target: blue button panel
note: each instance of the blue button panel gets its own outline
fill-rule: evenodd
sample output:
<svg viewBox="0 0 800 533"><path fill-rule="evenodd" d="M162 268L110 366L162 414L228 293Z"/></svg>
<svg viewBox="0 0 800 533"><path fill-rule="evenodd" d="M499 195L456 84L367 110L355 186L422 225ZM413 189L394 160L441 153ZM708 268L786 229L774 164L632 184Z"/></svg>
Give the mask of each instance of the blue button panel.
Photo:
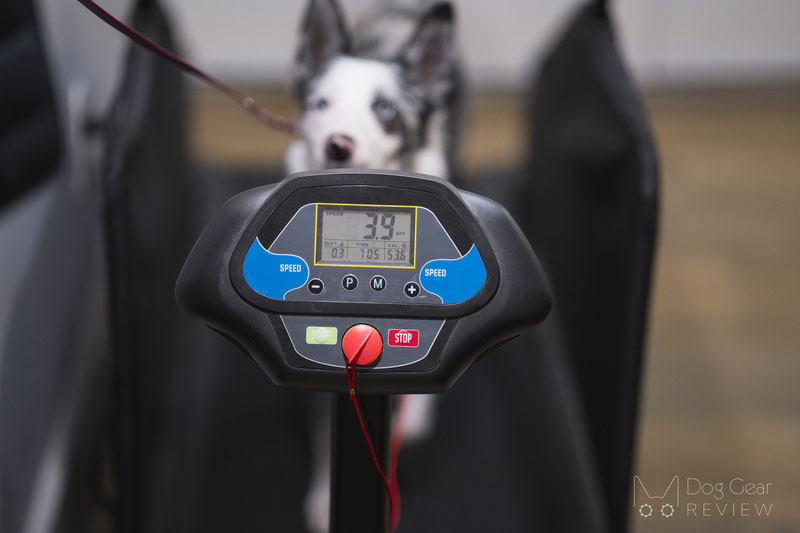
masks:
<svg viewBox="0 0 800 533"><path fill-rule="evenodd" d="M274 254L265 249L256 238L247 252L243 265L243 275L246 282L257 292L267 297L283 301L285 295L290 291L305 285L309 276L309 270L306 261L299 256L287 254Z"/></svg>
<svg viewBox="0 0 800 533"><path fill-rule="evenodd" d="M420 283L425 290L440 297L443 304L451 304L463 302L475 296L482 289L487 277L486 268L476 247L473 245L467 254L458 259L439 259L430 261L423 266L420 272Z"/></svg>

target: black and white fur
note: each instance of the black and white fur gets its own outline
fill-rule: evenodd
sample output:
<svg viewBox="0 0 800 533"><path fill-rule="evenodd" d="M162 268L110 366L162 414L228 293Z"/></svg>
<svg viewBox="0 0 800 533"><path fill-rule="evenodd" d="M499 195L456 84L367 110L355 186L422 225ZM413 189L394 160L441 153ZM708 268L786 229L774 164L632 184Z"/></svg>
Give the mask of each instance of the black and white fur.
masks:
<svg viewBox="0 0 800 533"><path fill-rule="evenodd" d="M336 0L310 0L301 28L301 39L293 70L294 89L303 109L298 125L299 138L287 150L285 161L288 172L348 167L405 170L449 179L453 168L461 108L461 86L454 44L454 13L450 3L437 3L423 10L424 1L405 0L405 6L398 0L377 10L360 22L350 34ZM330 500L330 406L317 405L314 415L311 483L304 505L307 525L314 533L327 532ZM434 419L434 401L431 395L409 397L405 413L407 441L419 439L431 433Z"/></svg>
<svg viewBox="0 0 800 533"><path fill-rule="evenodd" d="M293 73L295 91L303 109L298 125L300 137L287 151L285 161L288 172L345 167L405 170L449 178L455 150L460 89L454 46L453 9L449 3L438 3L423 12L406 7L389 7L377 11L357 25L353 33L348 32L336 0L311 0L302 23L300 44Z"/></svg>

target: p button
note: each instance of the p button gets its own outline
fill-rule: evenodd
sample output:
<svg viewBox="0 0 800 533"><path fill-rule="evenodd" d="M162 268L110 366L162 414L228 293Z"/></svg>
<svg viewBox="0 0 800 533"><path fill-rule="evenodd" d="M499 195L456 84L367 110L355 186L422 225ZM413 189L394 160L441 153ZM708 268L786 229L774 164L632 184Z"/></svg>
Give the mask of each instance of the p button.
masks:
<svg viewBox="0 0 800 533"><path fill-rule="evenodd" d="M342 280L342 284L343 288L349 291L353 290L357 287L358 283L358 279L352 274L347 274Z"/></svg>

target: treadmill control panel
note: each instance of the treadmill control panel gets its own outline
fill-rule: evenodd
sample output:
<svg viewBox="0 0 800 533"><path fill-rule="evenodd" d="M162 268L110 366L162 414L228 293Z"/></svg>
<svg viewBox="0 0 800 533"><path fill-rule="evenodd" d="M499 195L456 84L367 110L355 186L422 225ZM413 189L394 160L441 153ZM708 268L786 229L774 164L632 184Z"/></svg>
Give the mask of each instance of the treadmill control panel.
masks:
<svg viewBox="0 0 800 533"><path fill-rule="evenodd" d="M426 310L467 302L479 294L487 282L487 268L478 248L450 208L425 195L386 190L382 196L415 201L399 204L316 201L299 205L285 223L274 217L268 218L248 245L241 266L241 279L248 290L272 302L297 303L293 310L316 304L335 306L345 304L356 310L363 304L379 305L389 317L281 314L280 321L294 351L304 360L328 367L345 367L341 341L350 327L367 323L380 333L383 344L382 356L371 366L378 369L395 368L417 363L427 356L445 323L444 317L426 318ZM451 222L451 231L459 233L460 249L433 209ZM317 191L317 199L331 196L331 191ZM350 198L364 196L353 190Z"/></svg>
<svg viewBox="0 0 800 533"><path fill-rule="evenodd" d="M506 211L492 201L458 190L448 183L430 177L386 171L335 170L295 175L277 185L247 191L229 201L206 229L187 260L176 287L179 304L243 347L277 383L327 390L340 390L345 384L341 371L348 360L363 367L359 380L364 392L428 392L444 389L489 347L516 334L522 325L541 321L550 309L549 290L531 248Z"/></svg>

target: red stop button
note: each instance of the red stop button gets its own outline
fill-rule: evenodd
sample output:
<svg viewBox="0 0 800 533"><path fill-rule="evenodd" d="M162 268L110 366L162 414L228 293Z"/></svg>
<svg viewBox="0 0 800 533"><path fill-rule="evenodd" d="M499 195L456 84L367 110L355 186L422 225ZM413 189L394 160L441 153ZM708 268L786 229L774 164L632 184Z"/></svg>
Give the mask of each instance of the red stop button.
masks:
<svg viewBox="0 0 800 533"><path fill-rule="evenodd" d="M372 326L365 324L358 324L347 330L342 339L342 349L346 358L351 364L360 365L368 365L374 362L381 355L383 347L383 341L379 332Z"/></svg>
<svg viewBox="0 0 800 533"><path fill-rule="evenodd" d="M419 343L419 330L391 329L388 332L388 346L411 347L418 347Z"/></svg>

